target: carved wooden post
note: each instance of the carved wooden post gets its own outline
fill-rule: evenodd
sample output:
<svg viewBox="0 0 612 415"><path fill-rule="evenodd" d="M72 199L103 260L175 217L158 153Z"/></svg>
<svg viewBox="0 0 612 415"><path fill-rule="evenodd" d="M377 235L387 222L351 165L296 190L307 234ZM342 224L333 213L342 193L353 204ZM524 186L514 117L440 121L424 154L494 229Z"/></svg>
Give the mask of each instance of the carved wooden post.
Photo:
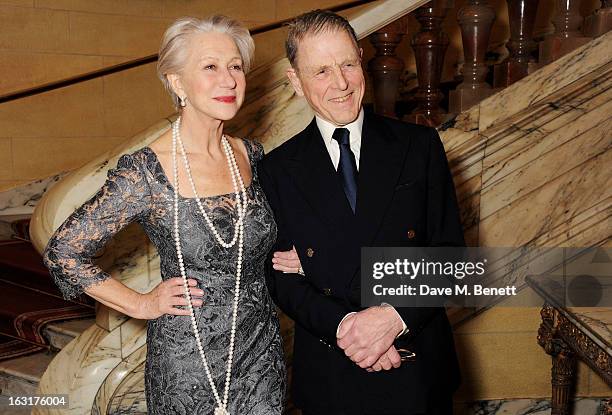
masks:
<svg viewBox="0 0 612 415"><path fill-rule="evenodd" d="M583 36L580 31L580 27L582 23L582 18L579 12L580 0L556 0L556 10L553 19L553 23L555 27L555 32L547 37L540 43L539 58L539 64L544 65L552 62L560 57L590 41L590 38Z"/></svg>
<svg viewBox="0 0 612 415"><path fill-rule="evenodd" d="M611 30L612 30L612 0L601 0L601 8L597 10L592 14L586 17L584 22L583 33L585 36L592 37L597 37L602 35Z"/></svg>
<svg viewBox="0 0 612 415"><path fill-rule="evenodd" d="M561 344L556 354L552 354L553 362L551 372L552 396L551 404L552 408L551 415L570 415L570 399L573 394L574 378L576 363L576 359L574 354L566 345Z"/></svg>
<svg viewBox="0 0 612 415"><path fill-rule="evenodd" d="M511 55L503 62L494 67L494 87L506 87L526 76L528 72L530 53L535 47L532 37L539 0L507 0L508 6L511 37L507 45Z"/></svg>
<svg viewBox="0 0 612 415"><path fill-rule="evenodd" d="M401 74L404 68L404 61L395 54L395 50L406 32L406 22L405 18L400 18L370 36L370 41L376 50L376 56L369 61L368 69L373 80L374 104L374 111L378 114L396 118L395 107L398 92L399 80Z"/></svg>
<svg viewBox="0 0 612 415"><path fill-rule="evenodd" d="M421 25L421 29L413 38L411 42L415 55L419 88L414 96L418 106L404 120L434 127L440 125L444 120L444 112L439 104L443 97L443 93L439 88L445 55L449 42L448 36L442 30L441 26L448 9L452 7L452 2L447 0L435 0L416 10L415 15Z"/></svg>
<svg viewBox="0 0 612 415"><path fill-rule="evenodd" d="M485 55L489 41L491 27L495 18L494 9L487 4L486 0L470 0L468 4L462 7L458 12L458 20L461 27L464 56L464 64L462 72L464 81L455 90L450 92L449 101L449 110L453 113L459 113L474 105L493 92L491 86L484 81L488 70L485 64Z"/></svg>
<svg viewBox="0 0 612 415"><path fill-rule="evenodd" d="M551 415L570 415L570 399L574 387L576 360L574 352L559 338L555 335L558 321L557 312L552 306L545 304L541 311L542 323L538 331L538 343L552 358L551 380L552 392L552 410Z"/></svg>

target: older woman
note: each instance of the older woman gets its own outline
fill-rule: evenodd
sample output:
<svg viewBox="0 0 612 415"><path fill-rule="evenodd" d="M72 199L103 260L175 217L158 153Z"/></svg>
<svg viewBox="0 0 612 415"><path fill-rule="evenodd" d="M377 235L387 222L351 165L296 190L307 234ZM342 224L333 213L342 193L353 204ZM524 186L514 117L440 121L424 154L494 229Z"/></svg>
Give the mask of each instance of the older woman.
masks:
<svg viewBox="0 0 612 415"><path fill-rule="evenodd" d="M122 157L99 192L70 216L51 238L44 254L45 262L66 299L84 292L101 302L130 316L148 320L145 383L148 412L152 414L281 414L285 388L285 369L278 321L264 281L264 265L276 235L276 226L253 167L263 154L260 144L224 134L224 122L233 118L244 101L246 76L255 46L247 30L237 22L221 15L201 20L188 18L178 20L165 32L159 56L158 74L181 112L170 130L149 146ZM110 237L134 220L140 223L160 253L162 282L149 293L142 294L130 289L95 265L91 259Z"/></svg>

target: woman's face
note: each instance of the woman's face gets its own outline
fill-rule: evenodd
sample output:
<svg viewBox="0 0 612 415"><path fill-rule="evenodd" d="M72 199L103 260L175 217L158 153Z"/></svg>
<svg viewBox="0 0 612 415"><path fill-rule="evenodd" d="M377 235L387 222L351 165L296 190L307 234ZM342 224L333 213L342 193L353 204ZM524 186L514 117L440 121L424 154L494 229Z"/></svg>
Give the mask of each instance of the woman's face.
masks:
<svg viewBox="0 0 612 415"><path fill-rule="evenodd" d="M242 59L235 43L229 35L220 33L198 33L191 36L188 44L187 61L180 75L169 75L175 91L181 97L187 97L187 105L183 111L195 111L198 116L207 116L213 119L224 121L232 119L243 103L246 85Z"/></svg>

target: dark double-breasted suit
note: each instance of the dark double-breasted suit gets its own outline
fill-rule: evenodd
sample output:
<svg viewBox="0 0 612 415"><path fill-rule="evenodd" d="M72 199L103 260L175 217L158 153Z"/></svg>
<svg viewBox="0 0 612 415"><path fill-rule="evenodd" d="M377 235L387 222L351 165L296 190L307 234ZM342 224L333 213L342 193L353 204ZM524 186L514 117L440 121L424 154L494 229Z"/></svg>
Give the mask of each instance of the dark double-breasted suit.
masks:
<svg viewBox="0 0 612 415"><path fill-rule="evenodd" d="M463 246L464 242L455 193L443 146L435 129L401 122L366 113L363 125L358 180L358 192L355 214L351 209L315 121L300 133L267 155L259 165L259 176L278 225L278 237L275 250L288 250L295 246L306 276L267 270L267 283L277 305L296 322L293 362L293 399L298 407L326 411L341 409L348 413L423 413L428 403L451 395L459 384L459 373L451 329L444 310L440 308L396 308L410 331L396 340L397 347L404 347L416 353L416 359L394 370L369 373L348 359L335 344L338 324L348 312L360 310L360 250L362 246Z"/></svg>

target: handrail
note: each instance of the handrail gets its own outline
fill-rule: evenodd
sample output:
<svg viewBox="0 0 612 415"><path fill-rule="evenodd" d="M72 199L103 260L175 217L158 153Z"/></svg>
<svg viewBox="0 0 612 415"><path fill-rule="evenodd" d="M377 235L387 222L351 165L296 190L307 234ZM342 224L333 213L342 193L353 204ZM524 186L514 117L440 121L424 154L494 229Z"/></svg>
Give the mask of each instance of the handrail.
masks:
<svg viewBox="0 0 612 415"><path fill-rule="evenodd" d="M159 54L153 54L122 63L114 65L83 74L78 75L61 80L51 82L19 91L9 93L4 95L0 95L0 104L62 88L119 72L148 64L157 61ZM289 18L256 27L250 31L251 35L255 35L277 29L290 22L293 18ZM354 0L326 9L335 12L339 12L347 10L360 5L371 3L378 0Z"/></svg>

